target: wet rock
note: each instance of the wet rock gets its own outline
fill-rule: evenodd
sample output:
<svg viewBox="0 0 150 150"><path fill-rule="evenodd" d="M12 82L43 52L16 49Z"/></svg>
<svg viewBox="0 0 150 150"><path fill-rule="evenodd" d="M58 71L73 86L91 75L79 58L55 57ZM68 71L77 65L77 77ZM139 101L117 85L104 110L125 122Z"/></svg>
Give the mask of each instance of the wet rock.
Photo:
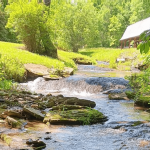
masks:
<svg viewBox="0 0 150 150"><path fill-rule="evenodd" d="M110 100L129 100L126 94L125 93L121 93L115 94L117 93L111 93L113 94L109 94L109 96L108 96Z"/></svg>
<svg viewBox="0 0 150 150"><path fill-rule="evenodd" d="M14 110L8 110L4 111L1 115L0 113L0 117L4 119L8 116L13 117L22 118L23 116L22 115L22 111L18 112Z"/></svg>
<svg viewBox="0 0 150 150"><path fill-rule="evenodd" d="M104 122L104 119L106 122L106 117L100 112L96 110L92 109L76 109L76 110L60 111L50 111L50 112L46 114L46 116L43 121L45 123L50 122L50 124L64 124L62 125L71 124L80 124L78 125L83 124L81 125L86 124L90 124Z"/></svg>
<svg viewBox="0 0 150 150"><path fill-rule="evenodd" d="M0 108L3 109L7 109L8 105L7 107L7 104L2 104L1 106L0 104Z"/></svg>
<svg viewBox="0 0 150 150"><path fill-rule="evenodd" d="M50 134L52 132L47 132L44 134Z"/></svg>
<svg viewBox="0 0 150 150"><path fill-rule="evenodd" d="M9 126L10 124L12 128L22 128L22 126L23 124L19 121L15 119L8 116L7 115L6 122L7 122Z"/></svg>
<svg viewBox="0 0 150 150"><path fill-rule="evenodd" d="M2 96L0 98L0 102L5 102L5 100Z"/></svg>
<svg viewBox="0 0 150 150"><path fill-rule="evenodd" d="M26 113L31 116L39 120L43 120L44 118L44 114L40 113L42 112L33 108L29 108L25 107L23 109L23 113L25 113L26 115Z"/></svg>
<svg viewBox="0 0 150 150"><path fill-rule="evenodd" d="M57 80L62 79L62 77L55 75L46 75L42 77L46 80Z"/></svg>
<svg viewBox="0 0 150 150"><path fill-rule="evenodd" d="M51 108L51 107L55 106L55 102L53 101L48 101L47 106L46 104L47 108Z"/></svg>
<svg viewBox="0 0 150 150"><path fill-rule="evenodd" d="M129 91L129 92L133 92L132 91L131 89L109 89L111 90L104 91L103 94L109 94L116 93L116 94L125 92L125 93Z"/></svg>
<svg viewBox="0 0 150 150"><path fill-rule="evenodd" d="M3 133L1 134L0 135L1 140L5 142L6 144L10 145L12 141L11 137L6 134Z"/></svg>
<svg viewBox="0 0 150 150"><path fill-rule="evenodd" d="M28 139L26 142L26 144L30 145L33 144L33 140L32 139Z"/></svg>
<svg viewBox="0 0 150 150"><path fill-rule="evenodd" d="M26 144L31 145L31 146L36 148L37 149L43 149L47 146L46 145L43 141L38 140L34 140L30 139L26 141Z"/></svg>
<svg viewBox="0 0 150 150"><path fill-rule="evenodd" d="M52 110L64 110L62 111L69 110L78 109L82 109L86 107L83 106L75 105L57 105L59 106L54 106L53 105Z"/></svg>
<svg viewBox="0 0 150 150"><path fill-rule="evenodd" d="M63 75L64 76L69 75L73 75L74 68L73 70L73 68L65 67L64 66Z"/></svg>
<svg viewBox="0 0 150 150"><path fill-rule="evenodd" d="M38 109L39 108L38 104L32 104L31 107L35 109Z"/></svg>
<svg viewBox="0 0 150 150"><path fill-rule="evenodd" d="M74 58L73 61L74 59L75 63L85 65L92 65L92 62L88 60L86 60L83 58Z"/></svg>
<svg viewBox="0 0 150 150"><path fill-rule="evenodd" d="M49 136L48 136L43 139L47 140L49 140L53 139Z"/></svg>
<svg viewBox="0 0 150 150"><path fill-rule="evenodd" d="M93 101L81 99L79 99L75 97L69 97L71 98L68 97L63 98L65 99L64 104L71 105L76 105L85 106L93 108L96 106L96 103Z"/></svg>
<svg viewBox="0 0 150 150"><path fill-rule="evenodd" d="M0 92L0 96L7 96L9 94L6 92L1 90Z"/></svg>

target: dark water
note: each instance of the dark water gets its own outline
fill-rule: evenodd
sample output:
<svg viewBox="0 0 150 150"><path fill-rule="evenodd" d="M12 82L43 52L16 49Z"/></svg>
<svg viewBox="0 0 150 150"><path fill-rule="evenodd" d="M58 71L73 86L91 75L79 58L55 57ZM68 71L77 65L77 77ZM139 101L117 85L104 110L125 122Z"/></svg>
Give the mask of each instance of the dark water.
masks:
<svg viewBox="0 0 150 150"><path fill-rule="evenodd" d="M150 122L144 122L134 127L136 121L141 121L150 120L149 113L134 108L133 101L115 100L109 100L107 95L103 94L103 91L111 89L124 89L129 88L128 83L124 78L112 77L107 76L108 71L105 71L105 77L98 75L104 71L99 69L98 71L92 66L86 67L86 71L89 74L79 75L78 73L84 72L84 66L79 66L79 71L75 75L68 78L57 81L46 81L42 78L38 78L34 81L22 84L26 88L36 92L46 94L51 93L55 95L59 94L63 94L65 96L75 96L81 98L92 100L96 102L96 107L94 108L104 113L108 117L108 121L103 124L99 124L79 126L67 126L59 127L59 129L52 129L56 131L51 133L51 140L45 140L41 137L43 141L47 144L46 150L150 150ZM96 77L92 75L93 71Z"/></svg>

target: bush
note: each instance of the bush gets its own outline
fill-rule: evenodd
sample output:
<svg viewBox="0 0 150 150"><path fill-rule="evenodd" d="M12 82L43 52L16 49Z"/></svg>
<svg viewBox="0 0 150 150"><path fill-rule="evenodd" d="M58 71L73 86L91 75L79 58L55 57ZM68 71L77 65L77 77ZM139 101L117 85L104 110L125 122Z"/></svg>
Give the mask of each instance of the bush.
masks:
<svg viewBox="0 0 150 150"><path fill-rule="evenodd" d="M1 61L0 62L0 89L10 89L12 86L12 81L10 80L6 80L6 76L7 78L4 68L5 64ZM0 56L0 61L1 59L1 54Z"/></svg>
<svg viewBox="0 0 150 150"><path fill-rule="evenodd" d="M10 16L8 20L7 27L10 28L14 29L14 32L18 33L18 39L24 43L26 47L26 49L32 52L40 54L44 54L55 58L57 57L57 50L54 46L51 40L49 35L50 31L47 27L47 20L49 16L48 10L49 12L49 7L47 7L43 4L39 4L37 0L33 0L29 2L28 0L23 0L25 1L18 1L11 3L9 4L11 5L7 5L6 9Z"/></svg>

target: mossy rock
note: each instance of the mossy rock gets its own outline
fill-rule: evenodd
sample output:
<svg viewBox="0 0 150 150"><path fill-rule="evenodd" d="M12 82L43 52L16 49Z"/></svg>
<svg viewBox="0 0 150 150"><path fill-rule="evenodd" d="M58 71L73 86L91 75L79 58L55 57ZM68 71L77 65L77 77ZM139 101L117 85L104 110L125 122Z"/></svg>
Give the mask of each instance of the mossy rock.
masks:
<svg viewBox="0 0 150 150"><path fill-rule="evenodd" d="M54 106L53 105L52 110L63 110L64 111L76 109L81 109L86 108L84 106L74 105L57 105L59 106Z"/></svg>
<svg viewBox="0 0 150 150"><path fill-rule="evenodd" d="M96 105L97 104L93 101L83 99L79 99L75 97L65 97L63 98L64 100L63 104L66 105L77 105L89 107L94 108Z"/></svg>
<svg viewBox="0 0 150 150"><path fill-rule="evenodd" d="M137 126L143 124L143 122L141 121L136 121L131 125L133 126Z"/></svg>
<svg viewBox="0 0 150 150"><path fill-rule="evenodd" d="M129 99L134 99L135 97L135 92L131 91L126 91L125 93Z"/></svg>
<svg viewBox="0 0 150 150"><path fill-rule="evenodd" d="M46 116L43 121L45 123L50 122L50 124L64 124L62 125L70 124L68 125L72 124L76 124L81 125L88 124L101 123L105 121L106 121L106 117L100 112L94 109L90 109L91 108L87 109L77 109L65 111L50 111Z"/></svg>
<svg viewBox="0 0 150 150"><path fill-rule="evenodd" d="M143 107L150 108L150 96L146 95L148 96L139 96L138 100L135 101L135 105L142 106Z"/></svg>
<svg viewBox="0 0 150 150"><path fill-rule="evenodd" d="M130 100L126 97L128 96L123 92L124 93L110 93L108 96L109 99L112 100Z"/></svg>
<svg viewBox="0 0 150 150"><path fill-rule="evenodd" d="M42 112L38 110L30 107L24 107L23 110L23 114L26 114L32 117L37 119L38 120L43 120L45 115L41 113Z"/></svg>
<svg viewBox="0 0 150 150"><path fill-rule="evenodd" d="M88 65L92 65L92 62L83 58L74 58L73 61L74 59L75 63L79 64Z"/></svg>
<svg viewBox="0 0 150 150"><path fill-rule="evenodd" d="M23 124L24 123L19 120L17 120L8 116L7 115L6 121L8 124L9 125L13 128L16 128L21 129L23 125Z"/></svg>
<svg viewBox="0 0 150 150"><path fill-rule="evenodd" d="M1 106L0 104L0 109L7 109L8 105L7 107L7 104L2 104Z"/></svg>
<svg viewBox="0 0 150 150"><path fill-rule="evenodd" d="M10 145L12 141L11 137L6 134L1 134L0 137L2 140L3 141L9 145Z"/></svg>

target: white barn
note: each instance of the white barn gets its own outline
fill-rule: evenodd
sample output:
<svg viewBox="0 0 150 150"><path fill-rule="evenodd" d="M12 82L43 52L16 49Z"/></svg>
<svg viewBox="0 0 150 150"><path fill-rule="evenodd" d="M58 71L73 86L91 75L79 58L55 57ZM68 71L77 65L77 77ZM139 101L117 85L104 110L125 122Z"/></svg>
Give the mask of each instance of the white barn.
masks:
<svg viewBox="0 0 150 150"><path fill-rule="evenodd" d="M143 20L140 21L128 26L125 31L121 39L120 40L121 44L121 48L127 47L126 46L127 40L129 43L129 45L128 45L130 49L130 43L133 39L134 41L134 47L137 47L137 45L139 42L139 40L140 34L144 32L145 31L150 29L150 17L148 18L147 18Z"/></svg>

